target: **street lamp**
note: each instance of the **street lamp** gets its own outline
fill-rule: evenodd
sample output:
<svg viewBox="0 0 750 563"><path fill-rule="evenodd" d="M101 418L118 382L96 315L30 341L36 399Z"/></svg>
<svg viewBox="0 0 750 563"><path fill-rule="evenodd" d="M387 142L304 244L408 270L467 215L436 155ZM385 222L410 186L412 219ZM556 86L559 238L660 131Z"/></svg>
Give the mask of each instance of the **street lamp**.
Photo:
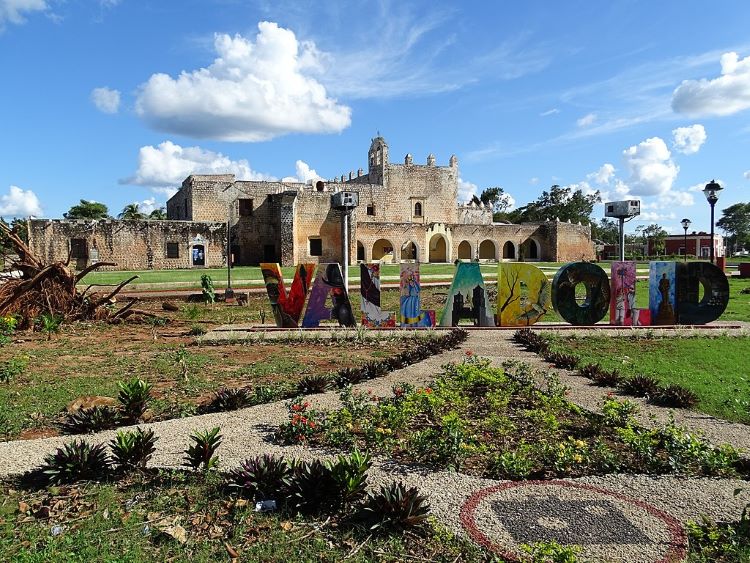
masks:
<svg viewBox="0 0 750 563"><path fill-rule="evenodd" d="M684 218L681 222L681 224L684 230L684 260L686 263L687 259L687 231L691 224L690 220L686 218Z"/></svg>
<svg viewBox="0 0 750 563"><path fill-rule="evenodd" d="M718 200L718 192L724 189L714 180L713 180L705 186L703 192L711 208L711 216L710 235L711 239L710 246L710 260L713 264L715 260L714 222L714 209L715 205Z"/></svg>

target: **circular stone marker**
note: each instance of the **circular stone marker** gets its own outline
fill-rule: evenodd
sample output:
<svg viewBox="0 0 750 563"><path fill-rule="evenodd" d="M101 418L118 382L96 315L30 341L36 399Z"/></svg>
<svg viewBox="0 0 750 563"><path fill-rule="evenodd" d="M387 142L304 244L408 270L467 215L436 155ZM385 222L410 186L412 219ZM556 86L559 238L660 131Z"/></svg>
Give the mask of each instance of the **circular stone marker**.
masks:
<svg viewBox="0 0 750 563"><path fill-rule="evenodd" d="M512 561L517 561L523 544L554 541L563 545L575 545L581 548L580 557L587 561L627 562L632 563L672 562L685 560L687 540L683 528L675 518L647 503L603 488L561 480L509 482L480 490L471 495L462 508L460 516L461 524L474 541Z"/></svg>

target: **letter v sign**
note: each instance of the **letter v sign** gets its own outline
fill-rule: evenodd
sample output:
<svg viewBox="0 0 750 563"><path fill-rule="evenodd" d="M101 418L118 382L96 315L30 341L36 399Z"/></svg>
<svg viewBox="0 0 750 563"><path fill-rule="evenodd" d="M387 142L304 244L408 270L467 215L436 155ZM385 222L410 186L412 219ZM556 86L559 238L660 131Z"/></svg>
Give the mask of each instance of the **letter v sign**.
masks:
<svg viewBox="0 0 750 563"><path fill-rule="evenodd" d="M305 305L316 265L312 263L298 264L289 294L285 289L282 273L278 263L261 263L260 266L276 323L278 328L298 328L300 319Z"/></svg>

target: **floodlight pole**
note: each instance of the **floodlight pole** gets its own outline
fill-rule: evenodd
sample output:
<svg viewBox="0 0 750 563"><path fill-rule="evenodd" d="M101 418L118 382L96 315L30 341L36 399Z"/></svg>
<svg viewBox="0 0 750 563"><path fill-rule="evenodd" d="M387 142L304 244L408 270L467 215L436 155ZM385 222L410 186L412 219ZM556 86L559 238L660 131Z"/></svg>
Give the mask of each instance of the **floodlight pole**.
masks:
<svg viewBox="0 0 750 563"><path fill-rule="evenodd" d="M619 258L620 262L625 261L625 233L624 229L625 217L619 217Z"/></svg>
<svg viewBox="0 0 750 563"><path fill-rule="evenodd" d="M350 210L344 209L342 215L342 270L344 287L347 293L349 292L349 264L350 260L349 237L349 220Z"/></svg>

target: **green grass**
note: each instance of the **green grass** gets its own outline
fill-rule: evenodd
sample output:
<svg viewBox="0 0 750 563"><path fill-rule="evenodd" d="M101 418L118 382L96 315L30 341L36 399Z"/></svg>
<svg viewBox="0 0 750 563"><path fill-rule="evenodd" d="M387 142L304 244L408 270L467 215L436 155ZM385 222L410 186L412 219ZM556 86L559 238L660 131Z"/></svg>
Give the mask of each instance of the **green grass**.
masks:
<svg viewBox="0 0 750 563"><path fill-rule="evenodd" d="M655 376L665 384L678 384L692 390L699 398L696 410L727 420L750 424L750 374L747 363L750 346L750 337L698 336L648 339L644 338L613 338L605 336L563 337L557 335L554 340L556 347L579 356L582 364L597 363L608 369L616 368L627 375L644 374Z"/></svg>

